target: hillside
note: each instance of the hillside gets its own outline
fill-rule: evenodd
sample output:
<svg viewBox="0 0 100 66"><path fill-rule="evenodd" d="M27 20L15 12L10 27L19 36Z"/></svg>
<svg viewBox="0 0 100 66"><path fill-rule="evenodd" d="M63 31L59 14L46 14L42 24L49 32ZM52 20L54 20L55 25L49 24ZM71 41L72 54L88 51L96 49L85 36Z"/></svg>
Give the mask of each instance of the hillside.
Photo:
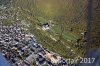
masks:
<svg viewBox="0 0 100 66"><path fill-rule="evenodd" d="M86 24L87 20L86 15L87 17L87 0L82 1L82 0L79 1L79 0L60 0L13 0L12 2L11 0L9 7L2 12L0 14L1 15L5 14L6 15L10 18L9 19L5 19L3 20L6 25L9 25L15 21L24 25L25 25L25 27L29 29L28 32L30 32L35 35L38 40L43 46L44 47L52 51L57 53L63 57L66 58L75 58L80 56L84 56L85 50L84 50L86 42L85 39L84 35L83 35L86 31L87 26ZM44 24L49 24L49 30L44 30L42 29Z"/></svg>

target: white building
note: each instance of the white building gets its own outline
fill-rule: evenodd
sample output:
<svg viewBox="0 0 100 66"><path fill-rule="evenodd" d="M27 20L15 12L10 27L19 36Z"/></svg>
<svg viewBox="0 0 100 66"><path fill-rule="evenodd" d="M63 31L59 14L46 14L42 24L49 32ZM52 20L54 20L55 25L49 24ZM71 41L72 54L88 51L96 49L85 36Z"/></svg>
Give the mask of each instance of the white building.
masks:
<svg viewBox="0 0 100 66"><path fill-rule="evenodd" d="M49 30L50 28L49 24L47 23L45 24L43 24L42 28L45 32L45 30Z"/></svg>

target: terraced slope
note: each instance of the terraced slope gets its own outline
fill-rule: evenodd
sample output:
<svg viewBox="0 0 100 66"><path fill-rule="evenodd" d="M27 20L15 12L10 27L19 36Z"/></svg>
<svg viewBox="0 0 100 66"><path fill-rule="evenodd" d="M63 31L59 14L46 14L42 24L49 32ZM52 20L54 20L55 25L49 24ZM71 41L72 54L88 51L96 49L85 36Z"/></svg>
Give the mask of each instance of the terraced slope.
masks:
<svg viewBox="0 0 100 66"><path fill-rule="evenodd" d="M13 22L14 21L16 21L20 23L20 20L28 29L29 27L29 31L34 34L43 46L61 55L66 58L74 58L78 56L83 56L84 52L85 44L86 43L85 40L84 36L80 34L86 32L86 27L87 17L86 19L87 13L87 0L74 0L55 0L13 0L10 6L7 10L9 15L12 15L10 20ZM45 31L42 28L43 24L46 24L44 23L49 23L50 25L50 29ZM8 19L6 22L10 23ZM29 26L26 24L30 24Z"/></svg>

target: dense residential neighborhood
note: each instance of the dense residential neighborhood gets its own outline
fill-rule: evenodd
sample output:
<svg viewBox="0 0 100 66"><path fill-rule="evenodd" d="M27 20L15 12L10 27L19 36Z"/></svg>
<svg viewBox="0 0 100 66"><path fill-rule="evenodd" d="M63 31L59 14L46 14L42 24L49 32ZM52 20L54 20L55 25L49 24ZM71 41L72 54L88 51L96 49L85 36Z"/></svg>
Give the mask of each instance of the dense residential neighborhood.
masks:
<svg viewBox="0 0 100 66"><path fill-rule="evenodd" d="M33 62L34 61L36 61L36 65L41 66L45 64L49 65L50 66L60 65L61 66L67 66L67 62L61 57L54 53L50 51L45 48L42 47L40 43L37 43L39 42L35 39L34 35L29 35L29 34L25 32L26 31L22 29L21 25L18 25L17 23L10 26L6 26L2 24L4 23L0 22L0 51L2 54L12 66L24 66L22 65L26 66L30 66Z"/></svg>

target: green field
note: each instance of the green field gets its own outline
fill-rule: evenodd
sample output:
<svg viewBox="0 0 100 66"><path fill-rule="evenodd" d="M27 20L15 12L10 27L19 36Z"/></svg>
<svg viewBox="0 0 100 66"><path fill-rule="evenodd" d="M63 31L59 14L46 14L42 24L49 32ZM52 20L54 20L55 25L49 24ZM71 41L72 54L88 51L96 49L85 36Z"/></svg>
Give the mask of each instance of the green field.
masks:
<svg viewBox="0 0 100 66"><path fill-rule="evenodd" d="M86 20L87 22L86 18L85 20L86 14L85 10L87 5L87 0L79 0L81 1L77 0L76 1L72 0L62 0L64 1L60 0L15 0L17 1L13 1L15 2L11 4L12 6L12 8L9 8L9 12L10 10L14 13L13 14L18 12L21 15L17 16L19 19L19 23L22 20L24 20L28 23L26 24L31 24L29 28L28 26L29 32L30 32L35 35L38 40L43 46L44 47L48 49L61 55L61 56L66 58L71 57L75 57L79 55L82 56L82 51L84 47L82 49L78 50L79 47L75 47L75 46L77 39L80 39L81 37L80 33L84 32L86 29ZM37 27L41 29L42 28L41 25L45 24L43 23L48 23L50 19L51 21L52 19L54 26L51 27L50 30L46 31L41 30L37 29ZM54 41L50 36L51 36L57 40L58 41ZM72 54L74 53L70 51L73 50L74 50L75 54ZM71 47L70 49L66 48L67 46ZM12 20L16 21L17 20L13 18ZM72 31L71 29L72 27Z"/></svg>

